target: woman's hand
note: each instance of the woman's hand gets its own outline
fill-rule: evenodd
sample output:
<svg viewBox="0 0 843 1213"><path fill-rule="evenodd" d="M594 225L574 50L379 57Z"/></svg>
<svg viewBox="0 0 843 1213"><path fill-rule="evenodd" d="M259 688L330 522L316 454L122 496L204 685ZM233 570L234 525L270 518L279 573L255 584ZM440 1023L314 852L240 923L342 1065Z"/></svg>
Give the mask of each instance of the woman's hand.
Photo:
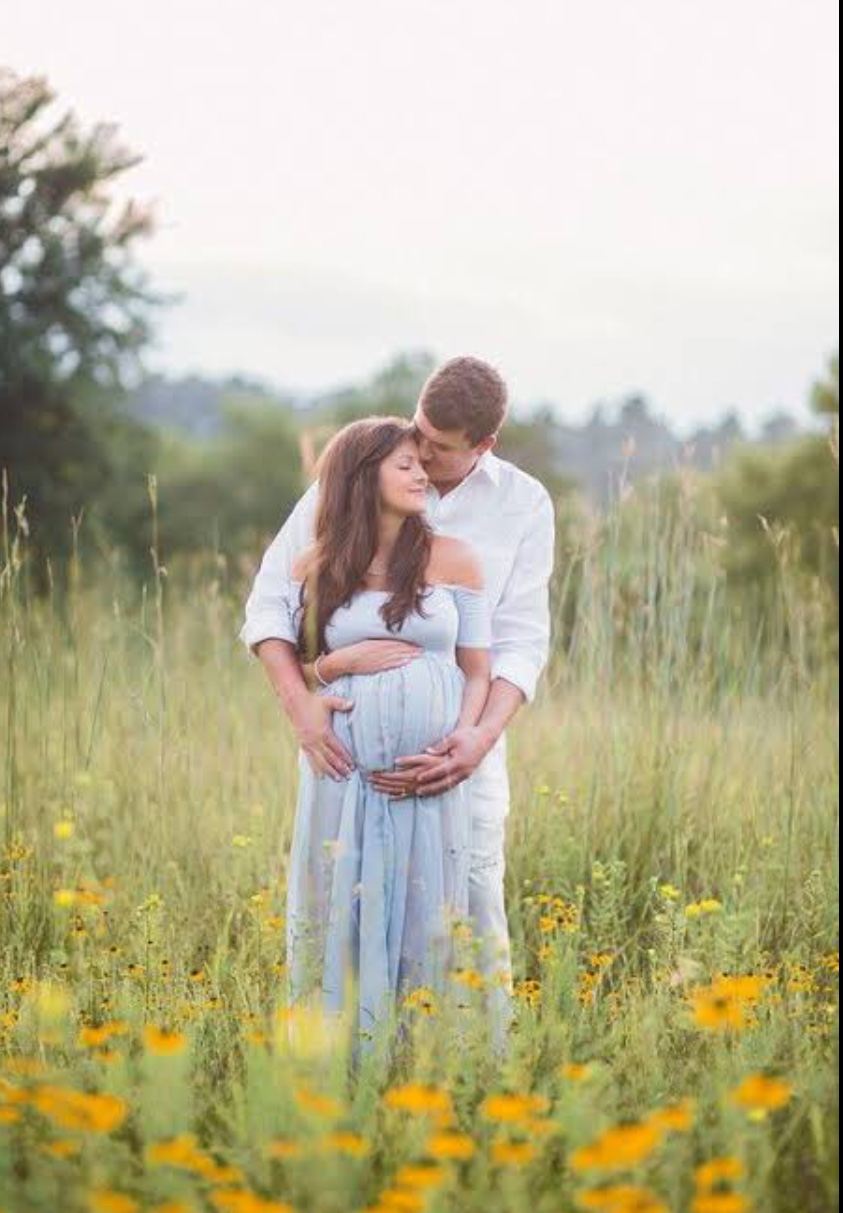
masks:
<svg viewBox="0 0 843 1213"><path fill-rule="evenodd" d="M328 681L343 675L374 674L404 667L421 656L422 650L419 646L400 641L382 640L372 640L362 642L331 652L320 664L320 670Z"/></svg>

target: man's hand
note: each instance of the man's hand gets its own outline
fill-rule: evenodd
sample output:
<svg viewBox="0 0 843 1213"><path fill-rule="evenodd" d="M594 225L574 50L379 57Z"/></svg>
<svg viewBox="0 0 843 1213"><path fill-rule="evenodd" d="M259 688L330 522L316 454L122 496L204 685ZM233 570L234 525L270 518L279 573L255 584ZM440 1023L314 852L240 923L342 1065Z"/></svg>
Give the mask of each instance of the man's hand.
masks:
<svg viewBox="0 0 843 1213"><path fill-rule="evenodd" d="M494 739L488 731L477 726L465 726L457 729L437 745L429 747L424 754L397 759L395 771L374 773L371 777L371 786L397 800L416 796L423 797L439 795L459 785L470 777L493 747Z"/></svg>
<svg viewBox="0 0 843 1213"><path fill-rule="evenodd" d="M301 748L307 758L313 772L317 775L328 775L334 779L345 779L354 771L354 764L352 756L335 735L333 729L333 712L350 712L354 706L351 701L335 696L321 696L308 694L300 699L290 717Z"/></svg>

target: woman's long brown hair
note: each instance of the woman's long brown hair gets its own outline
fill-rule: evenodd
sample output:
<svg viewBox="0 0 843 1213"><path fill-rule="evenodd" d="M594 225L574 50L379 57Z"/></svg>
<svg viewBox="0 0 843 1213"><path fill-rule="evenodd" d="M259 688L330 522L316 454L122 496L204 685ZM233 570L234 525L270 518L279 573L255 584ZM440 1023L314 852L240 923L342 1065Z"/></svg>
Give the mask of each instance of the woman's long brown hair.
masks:
<svg viewBox="0 0 843 1213"><path fill-rule="evenodd" d="M350 604L354 594L365 587L367 573L377 553L381 510L380 465L405 441L415 436L414 426L403 419L374 417L351 423L334 436L324 451L317 466L320 486L315 553L302 589L302 614L298 646L308 662L326 650L326 627L336 609ZM433 532L421 514L405 518L393 550L387 573L387 587L391 593L380 610L389 631L397 631L413 611L423 612L425 576L431 552Z"/></svg>

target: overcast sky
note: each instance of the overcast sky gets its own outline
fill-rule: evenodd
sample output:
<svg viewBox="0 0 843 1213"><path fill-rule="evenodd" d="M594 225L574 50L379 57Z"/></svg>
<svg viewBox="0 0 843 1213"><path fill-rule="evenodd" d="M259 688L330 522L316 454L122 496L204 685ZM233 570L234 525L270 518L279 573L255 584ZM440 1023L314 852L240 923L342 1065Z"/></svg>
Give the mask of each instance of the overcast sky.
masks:
<svg viewBox="0 0 843 1213"><path fill-rule="evenodd" d="M129 7L106 0L42 0L28 6L0 0L0 61L18 71L43 73L86 122L112 120L146 160L126 181L134 195L155 202L160 230L142 254L159 287L185 293L185 301L159 318L160 340L150 365L171 371L242 372L306 393L366 377L401 349L427 348L441 358L468 351L496 362L522 405L549 399L572 421L585 417L596 403L641 390L681 432L735 407L751 426L780 406L806 418L805 396L838 340L838 24L834 0L620 0L591 4L566 0L306 0L149 0Z"/></svg>

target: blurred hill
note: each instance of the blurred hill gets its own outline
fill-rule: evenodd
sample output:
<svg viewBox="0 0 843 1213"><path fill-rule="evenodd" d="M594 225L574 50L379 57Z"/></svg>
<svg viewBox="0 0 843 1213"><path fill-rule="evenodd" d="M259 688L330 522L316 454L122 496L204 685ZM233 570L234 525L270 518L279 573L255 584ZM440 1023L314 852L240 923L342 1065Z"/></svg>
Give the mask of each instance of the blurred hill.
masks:
<svg viewBox="0 0 843 1213"><path fill-rule="evenodd" d="M597 508L609 504L625 464L627 482L674 469L679 462L703 472L716 470L736 448L780 446L808 432L784 411L771 415L755 438L749 438L736 411L729 412L710 426L699 428L688 437L680 437L664 419L654 414L646 397L634 393L613 406L598 404L585 424L568 424L550 403L528 412L516 408L503 435L501 452L543 477L576 485ZM128 398L129 413L141 423L194 440L218 439L227 430L226 407L233 402L277 409L299 424L337 424L370 413L411 415L421 385L436 362L430 354L418 353L401 355L375 375L368 383L309 398L279 393L258 380L240 376L220 380L196 375L173 379L158 375L149 377Z"/></svg>

